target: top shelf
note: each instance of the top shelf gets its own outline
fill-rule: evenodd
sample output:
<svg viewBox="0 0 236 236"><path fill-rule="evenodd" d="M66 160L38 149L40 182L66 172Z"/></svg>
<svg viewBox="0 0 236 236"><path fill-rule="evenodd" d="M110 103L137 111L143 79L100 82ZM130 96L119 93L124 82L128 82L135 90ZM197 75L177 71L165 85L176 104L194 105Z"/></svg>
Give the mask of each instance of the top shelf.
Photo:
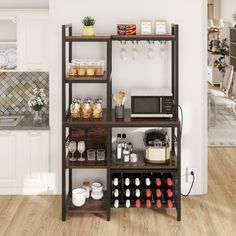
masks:
<svg viewBox="0 0 236 236"><path fill-rule="evenodd" d="M72 36L67 36L65 37L65 41L70 42L106 42L110 40L112 38L109 36L86 36L78 35L74 35Z"/></svg>
<svg viewBox="0 0 236 236"><path fill-rule="evenodd" d="M65 39L66 42L107 42L111 40L114 41L152 41L156 40L161 41L166 41L175 40L177 36L173 35L169 35L165 34L166 35L128 35L130 36L124 35L120 35L102 36L82 36L80 35L66 36Z"/></svg>

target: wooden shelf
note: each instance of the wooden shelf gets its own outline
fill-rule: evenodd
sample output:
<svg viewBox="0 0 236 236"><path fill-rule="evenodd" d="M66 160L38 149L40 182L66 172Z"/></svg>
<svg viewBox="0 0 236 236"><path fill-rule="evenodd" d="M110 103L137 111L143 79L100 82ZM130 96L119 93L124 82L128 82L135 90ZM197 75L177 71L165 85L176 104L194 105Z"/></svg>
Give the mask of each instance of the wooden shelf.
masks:
<svg viewBox="0 0 236 236"><path fill-rule="evenodd" d="M160 210L164 208L170 209L175 208L176 208L176 204L174 201L173 206L174 207L170 208L168 207L166 203L162 203L162 207L161 208L157 208L154 201L153 203L152 201L152 206L153 207L149 208L151 210L155 210L153 209L158 210ZM145 204L145 203L142 202L141 205L140 209L141 208L146 208L149 209L147 208ZM123 203L124 204L119 204L119 208L126 208L125 204ZM131 203L130 208L136 208L134 203ZM114 208L113 204L111 204L111 208Z"/></svg>
<svg viewBox="0 0 236 236"><path fill-rule="evenodd" d="M69 169L102 169L107 168L106 163L106 161L86 161L88 160L84 161L69 161L68 156L66 159L66 168Z"/></svg>
<svg viewBox="0 0 236 236"><path fill-rule="evenodd" d="M74 35L72 36L66 36L65 39L66 42L105 42L109 41L111 37L109 36L101 36L103 35L99 36L100 35L92 36L86 36L78 35Z"/></svg>
<svg viewBox="0 0 236 236"><path fill-rule="evenodd" d="M70 77L66 77L65 80L66 83L107 83L108 79L107 81L107 78L105 73L104 76L84 76Z"/></svg>
<svg viewBox="0 0 236 236"><path fill-rule="evenodd" d="M67 209L69 213L105 213L107 210L107 195L106 191L104 191L104 195L102 199L100 200L95 200L90 197L89 199L86 199L86 203L81 207L77 207L73 205L71 197L67 196Z"/></svg>
<svg viewBox="0 0 236 236"><path fill-rule="evenodd" d="M179 127L180 125L180 121L175 119L169 118L131 118L130 113L130 109L125 109L125 116L124 120L116 120L114 116L114 109L112 112L112 119L108 119L107 112L104 108L104 114L102 118L98 119L91 118L87 119L77 118L79 119L69 118L64 122L64 125L68 127L85 126L97 126L118 127Z"/></svg>
<svg viewBox="0 0 236 236"><path fill-rule="evenodd" d="M153 164L147 163L143 160L145 160L144 155L144 151L139 151L134 153L137 153L138 161L135 163L126 163L122 161L117 161L116 158L116 153L114 152L112 153L111 168L112 169L128 169L133 170L138 169L149 170L153 169L158 170L176 170L177 168L177 160L176 156L172 151L170 154L170 159L169 163L165 164Z"/></svg>
<svg viewBox="0 0 236 236"><path fill-rule="evenodd" d="M176 36L174 35L165 34L163 35L111 35L111 39L113 40L122 41L140 41L144 40L147 41L160 40L167 41L176 39Z"/></svg>

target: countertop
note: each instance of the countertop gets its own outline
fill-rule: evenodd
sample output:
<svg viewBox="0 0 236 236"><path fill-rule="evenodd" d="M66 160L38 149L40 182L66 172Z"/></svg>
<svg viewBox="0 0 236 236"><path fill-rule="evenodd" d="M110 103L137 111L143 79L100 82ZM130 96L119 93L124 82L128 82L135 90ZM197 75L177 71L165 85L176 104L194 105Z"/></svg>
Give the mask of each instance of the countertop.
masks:
<svg viewBox="0 0 236 236"><path fill-rule="evenodd" d="M24 115L24 117L22 121L16 126L0 126L0 130L49 130L49 119L48 115L43 115L42 118L42 122L40 123L34 123L33 119L33 115Z"/></svg>

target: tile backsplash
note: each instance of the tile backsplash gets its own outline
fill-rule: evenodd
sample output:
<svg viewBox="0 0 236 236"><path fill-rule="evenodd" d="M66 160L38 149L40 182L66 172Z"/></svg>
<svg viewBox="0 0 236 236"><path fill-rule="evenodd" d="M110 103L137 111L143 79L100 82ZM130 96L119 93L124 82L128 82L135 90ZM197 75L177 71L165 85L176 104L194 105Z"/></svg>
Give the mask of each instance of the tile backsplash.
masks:
<svg viewBox="0 0 236 236"><path fill-rule="evenodd" d="M28 105L28 101L33 93L33 89L37 87L41 89L42 87L48 99L49 95L49 74L45 72L4 72L0 74L0 115L6 115L10 113L13 114L28 114L32 112ZM48 114L49 108L49 103L41 111Z"/></svg>

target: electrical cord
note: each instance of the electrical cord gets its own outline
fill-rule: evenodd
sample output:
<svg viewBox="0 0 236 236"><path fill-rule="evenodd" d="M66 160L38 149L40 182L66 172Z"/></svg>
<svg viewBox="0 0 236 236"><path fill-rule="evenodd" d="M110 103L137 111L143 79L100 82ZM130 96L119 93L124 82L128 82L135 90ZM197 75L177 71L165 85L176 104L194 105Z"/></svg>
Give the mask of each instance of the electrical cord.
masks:
<svg viewBox="0 0 236 236"><path fill-rule="evenodd" d="M193 176L193 179L189 190L187 194L182 194L181 192L181 195L185 197L189 196L189 194L190 194L195 181L195 176L193 171L192 170L190 174Z"/></svg>

